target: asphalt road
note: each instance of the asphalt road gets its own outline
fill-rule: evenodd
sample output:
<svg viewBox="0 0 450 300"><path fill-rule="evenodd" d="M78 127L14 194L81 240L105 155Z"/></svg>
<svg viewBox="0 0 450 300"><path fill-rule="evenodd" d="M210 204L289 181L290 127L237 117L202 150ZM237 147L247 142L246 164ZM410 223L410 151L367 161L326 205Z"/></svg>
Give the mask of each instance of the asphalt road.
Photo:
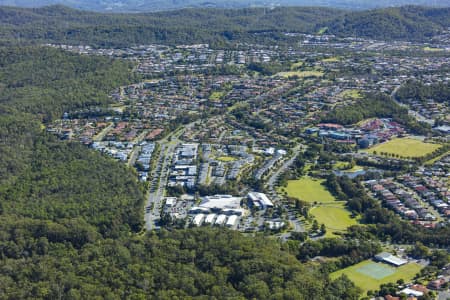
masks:
<svg viewBox="0 0 450 300"><path fill-rule="evenodd" d="M157 184L156 189L152 192L150 192L148 197L147 208L153 205L153 209L147 212L145 217L147 230L151 230L154 228L154 224L160 219L160 213L162 208L165 188L166 187L169 173L169 165L171 162L176 146L175 142L168 146L162 145L159 159L157 164L156 171L153 175L155 176L154 182L151 184Z"/></svg>
<svg viewBox="0 0 450 300"><path fill-rule="evenodd" d="M302 147L302 145L297 145L293 150L293 154L291 158L284 162L282 166L275 171L273 172L268 181L267 184L270 190L273 190L275 184L279 176L284 172L292 165L300 151Z"/></svg>
<svg viewBox="0 0 450 300"><path fill-rule="evenodd" d="M435 121L431 119L429 119L423 116L417 112L409 109L409 106L403 103L398 102L395 97L395 94L401 86L402 85L399 85L392 91L391 96L392 100L398 104L400 106L408 108L408 114L416 118L417 121L427 123L431 125L432 126L434 125Z"/></svg>
<svg viewBox="0 0 450 300"><path fill-rule="evenodd" d="M95 142L102 141L106 134L113 128L114 128L114 123L110 123L110 124L94 137L93 136L93 141Z"/></svg>
<svg viewBox="0 0 450 300"><path fill-rule="evenodd" d="M151 171L150 179L152 178L150 191L147 200L147 204L144 217L147 230L155 229L155 224L160 219L160 215L163 203L164 193L166 187L172 161L177 145L182 141L178 140L186 129L190 129L194 126L195 122L193 122L186 125L181 129L174 132L158 142L161 147L157 163L155 169ZM151 207L153 209L147 209Z"/></svg>

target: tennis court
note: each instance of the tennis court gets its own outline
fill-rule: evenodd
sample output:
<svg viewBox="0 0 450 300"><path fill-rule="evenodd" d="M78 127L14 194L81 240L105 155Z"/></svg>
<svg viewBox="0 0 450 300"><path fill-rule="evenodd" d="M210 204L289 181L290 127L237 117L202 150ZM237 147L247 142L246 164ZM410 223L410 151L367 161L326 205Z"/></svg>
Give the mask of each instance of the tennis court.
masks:
<svg viewBox="0 0 450 300"><path fill-rule="evenodd" d="M356 272L363 274L367 276L378 280L391 275L395 273L396 269L385 264L372 262L368 264L366 264L357 269L356 268Z"/></svg>
<svg viewBox="0 0 450 300"><path fill-rule="evenodd" d="M330 275L333 280L344 274L365 292L379 289L381 284L390 283L395 283L397 280L402 279L406 282L411 281L414 277L423 267L415 263L409 263L396 268L383 263L377 263L372 260L366 260L357 264L335 272Z"/></svg>

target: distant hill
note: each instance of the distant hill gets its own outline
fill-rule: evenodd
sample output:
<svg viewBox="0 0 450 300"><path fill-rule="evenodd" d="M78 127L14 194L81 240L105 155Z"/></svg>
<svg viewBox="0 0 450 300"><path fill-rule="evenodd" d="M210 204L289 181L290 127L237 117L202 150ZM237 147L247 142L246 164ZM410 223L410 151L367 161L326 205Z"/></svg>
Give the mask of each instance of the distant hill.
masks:
<svg viewBox="0 0 450 300"><path fill-rule="evenodd" d="M425 40L450 26L450 8L429 8L410 6L362 11L353 11L314 7L281 7L268 10L261 8L227 9L188 9L151 13L129 14L98 13L81 11L62 6L51 6L40 8L22 8L0 7L0 42L16 41L49 42L76 44L83 43L92 45L112 47L154 43L170 44L191 43L208 43L218 45L236 41L249 42L274 41L280 43L287 38L284 32L316 33L323 28L327 28L327 32L341 36L352 36L388 40L394 39L416 41Z"/></svg>
<svg viewBox="0 0 450 300"><path fill-rule="evenodd" d="M441 30L450 26L450 8L426 8L415 6L404 6L406 7L381 9L356 12L350 12L327 23L323 26L329 28L329 32L341 36L348 36L365 37L383 40L403 39L412 40L424 40L434 35Z"/></svg>
<svg viewBox="0 0 450 300"><path fill-rule="evenodd" d="M379 0L375 1L369 0L231 0L227 1L223 0L100 0L95 1L89 0L0 0L0 5L8 6L29 7L39 7L58 4L62 4L74 8L85 10L108 12L148 12L188 8L239 8L261 6L269 7L286 6L322 6L349 9L365 9L407 5L418 5L439 6L441 7L450 6L450 0Z"/></svg>
<svg viewBox="0 0 450 300"><path fill-rule="evenodd" d="M22 41L68 43L83 43L100 46L127 46L137 44L159 43L166 44L195 43L206 43L217 44L230 42L238 40L251 42L258 37L254 34L268 32L267 39L282 38L282 32L290 31L295 32L315 32L318 22L330 22L337 16L343 16L345 11L326 8L278 8L270 10L259 8L246 8L238 10L224 9L188 9L140 14L119 14L86 12L62 6L51 6L40 8L22 8L0 7L0 40L8 41L13 39Z"/></svg>

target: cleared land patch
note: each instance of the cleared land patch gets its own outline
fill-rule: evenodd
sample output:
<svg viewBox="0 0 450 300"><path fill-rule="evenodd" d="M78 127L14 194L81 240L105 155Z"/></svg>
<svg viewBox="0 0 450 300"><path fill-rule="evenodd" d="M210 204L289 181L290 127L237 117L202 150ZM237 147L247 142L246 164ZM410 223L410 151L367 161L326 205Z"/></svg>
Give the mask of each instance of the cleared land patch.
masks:
<svg viewBox="0 0 450 300"><path fill-rule="evenodd" d="M388 283L395 283L397 280L402 279L406 282L411 281L417 273L421 270L421 266L415 263L409 263L400 267L396 268L383 263L377 263L371 260L367 260L360 263L335 272L330 275L331 279L335 279L339 277L343 274L347 275L355 284L366 292L370 290L377 290L381 284Z"/></svg>
<svg viewBox="0 0 450 300"><path fill-rule="evenodd" d="M421 157L433 152L441 147L441 145L428 143L423 142L419 140L408 138L398 138L375 146L369 149L368 152L373 154L375 153L379 155L383 153L398 155L401 157Z"/></svg>

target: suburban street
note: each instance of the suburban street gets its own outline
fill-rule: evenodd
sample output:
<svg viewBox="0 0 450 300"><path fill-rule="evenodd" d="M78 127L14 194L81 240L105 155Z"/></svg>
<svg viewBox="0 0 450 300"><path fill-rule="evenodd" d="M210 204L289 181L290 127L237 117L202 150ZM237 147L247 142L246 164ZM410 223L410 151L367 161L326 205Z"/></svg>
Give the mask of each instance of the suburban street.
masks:
<svg viewBox="0 0 450 300"><path fill-rule="evenodd" d="M177 145L180 143L179 137L183 134L185 130L193 127L196 122L192 122L175 131L157 143L161 146L155 169L151 171L150 179L151 177L150 188L145 209L145 213L144 218L147 230L151 230L156 228L155 225L159 220L165 194L164 193L166 187L172 161Z"/></svg>
<svg viewBox="0 0 450 300"><path fill-rule="evenodd" d="M98 141L102 141L104 137L105 137L108 132L114 128L114 124L112 121L110 124L94 137L93 136L93 141L97 142Z"/></svg>
<svg viewBox="0 0 450 300"><path fill-rule="evenodd" d="M271 174L267 182L267 187L268 185L269 190L273 191L274 187L275 184L279 176L284 172L292 165L303 146L303 145L300 144L295 147L292 150L293 153L291 157L287 160L277 169Z"/></svg>

